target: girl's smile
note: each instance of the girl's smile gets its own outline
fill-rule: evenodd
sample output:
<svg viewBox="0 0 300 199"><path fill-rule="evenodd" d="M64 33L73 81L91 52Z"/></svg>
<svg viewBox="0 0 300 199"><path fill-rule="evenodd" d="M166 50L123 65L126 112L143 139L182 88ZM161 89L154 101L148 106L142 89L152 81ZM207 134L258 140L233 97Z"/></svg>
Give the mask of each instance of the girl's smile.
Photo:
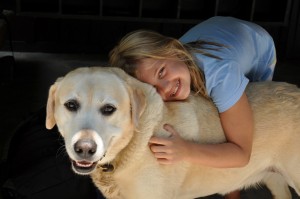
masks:
<svg viewBox="0 0 300 199"><path fill-rule="evenodd" d="M184 100L189 96L190 92L190 86L191 82L190 73L185 63L181 61L177 58L173 58L161 60L150 58L146 58L139 61L136 73L137 78L142 81L150 84L154 86L159 94L160 94L164 101L169 101Z"/></svg>

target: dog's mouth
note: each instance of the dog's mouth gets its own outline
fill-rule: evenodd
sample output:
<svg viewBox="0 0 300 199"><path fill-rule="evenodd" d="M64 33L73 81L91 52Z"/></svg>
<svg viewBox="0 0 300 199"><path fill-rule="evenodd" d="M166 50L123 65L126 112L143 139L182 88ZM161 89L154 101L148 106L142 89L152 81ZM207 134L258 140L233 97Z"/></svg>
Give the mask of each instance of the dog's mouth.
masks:
<svg viewBox="0 0 300 199"><path fill-rule="evenodd" d="M84 175L90 174L95 168L97 164L97 162L83 161L76 161L72 160L72 165L74 170L78 173Z"/></svg>

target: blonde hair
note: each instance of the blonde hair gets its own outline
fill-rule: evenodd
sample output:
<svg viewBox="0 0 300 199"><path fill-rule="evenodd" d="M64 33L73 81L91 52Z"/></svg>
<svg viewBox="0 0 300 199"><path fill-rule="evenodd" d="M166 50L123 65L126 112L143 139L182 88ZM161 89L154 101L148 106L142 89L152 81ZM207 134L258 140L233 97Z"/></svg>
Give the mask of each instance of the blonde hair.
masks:
<svg viewBox="0 0 300 199"><path fill-rule="evenodd" d="M183 44L178 40L174 38L164 36L156 32L145 30L139 30L130 33L124 36L120 41L117 46L114 47L109 54L109 62L111 66L121 68L130 75L136 77L136 69L140 60L145 58L162 59L166 59L174 57L177 57L186 64L189 70L191 78L191 88L196 94L200 94L204 96L204 97L208 97L205 85L205 78L203 72L197 65L193 56L193 52L196 48L195 43L191 43L191 45L187 45ZM209 54L204 51L197 49L197 52L204 54L208 56L217 58L219 58ZM199 42L198 48L202 44L213 44L208 42Z"/></svg>

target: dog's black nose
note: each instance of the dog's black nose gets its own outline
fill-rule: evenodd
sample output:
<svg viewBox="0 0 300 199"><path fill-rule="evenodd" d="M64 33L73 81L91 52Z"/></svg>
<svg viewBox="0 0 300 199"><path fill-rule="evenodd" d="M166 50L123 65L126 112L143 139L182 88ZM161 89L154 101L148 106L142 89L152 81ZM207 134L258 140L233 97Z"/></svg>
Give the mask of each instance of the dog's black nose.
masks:
<svg viewBox="0 0 300 199"><path fill-rule="evenodd" d="M88 139L84 139L77 141L74 146L74 149L78 156L82 158L86 159L90 158L93 154L95 154L97 147L96 143L92 140Z"/></svg>

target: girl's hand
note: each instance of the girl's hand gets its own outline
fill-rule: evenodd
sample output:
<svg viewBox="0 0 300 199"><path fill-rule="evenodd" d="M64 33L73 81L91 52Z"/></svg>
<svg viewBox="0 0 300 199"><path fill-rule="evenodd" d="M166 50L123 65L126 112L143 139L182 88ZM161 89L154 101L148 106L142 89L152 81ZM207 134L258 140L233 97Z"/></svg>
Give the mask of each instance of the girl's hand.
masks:
<svg viewBox="0 0 300 199"><path fill-rule="evenodd" d="M188 144L187 141L183 140L180 136L174 129L171 125L165 124L163 128L172 134L167 138L156 137L152 137L149 142L150 148L154 155L157 159L160 164L173 164L180 161L184 160L188 154L187 149Z"/></svg>

